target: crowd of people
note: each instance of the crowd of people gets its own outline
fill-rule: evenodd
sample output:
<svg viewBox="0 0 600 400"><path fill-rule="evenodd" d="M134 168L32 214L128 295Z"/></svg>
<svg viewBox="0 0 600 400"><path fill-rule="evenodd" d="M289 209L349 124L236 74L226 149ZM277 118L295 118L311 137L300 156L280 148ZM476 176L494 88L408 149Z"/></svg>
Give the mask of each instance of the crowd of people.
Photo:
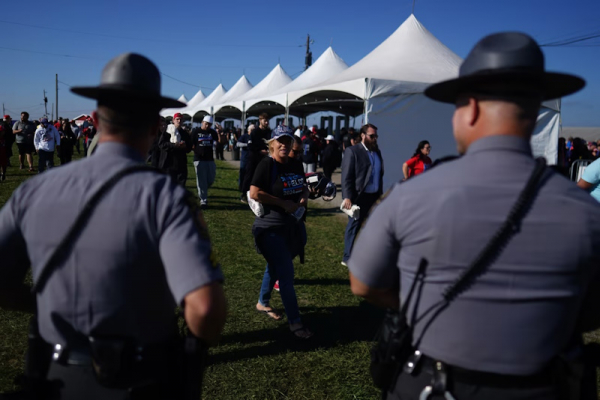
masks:
<svg viewBox="0 0 600 400"><path fill-rule="evenodd" d="M129 53L114 58L103 70L100 86L71 88L75 93L98 101L92 120L99 131L95 155L23 183L0 211L0 254L9 254L0 270L0 307L35 313L40 336L51 346L43 379L57 383L58 399L129 398L142 393L149 398L191 398L186 389L197 395L201 370L194 361L206 346L216 344L225 322L226 311L222 269L214 255L203 212L216 171L214 159L222 157L225 146L241 150L239 185L242 201L248 202L256 216L252 228L256 250L267 261L255 310L280 321L284 315L269 304L278 285L291 335L305 341L314 335L301 318L294 286L294 257L302 259L308 238L305 223L308 199L317 196L328 178L315 173L320 162L327 176L341 163L342 208L348 215L342 264L348 267L351 292L388 310L371 362L371 373L384 398L406 399L513 400L580 399L589 388L583 372L586 360L582 333L600 328L597 306L600 299L600 205L588 194L532 157L531 139L542 101L566 96L583 88L586 81L573 75L546 72L540 46L526 34L511 32L490 35L479 41L465 59L456 78L430 85L423 93L432 100L455 105L453 132L461 158L432 163L430 141L422 140L402 167L404 178L383 197L384 160L378 145L378 127L370 124L332 136L301 126L295 132L282 124L271 130L267 113L243 133L213 129L213 117L205 115L200 127L188 130L177 113L171 125L157 115L162 108L182 108L185 104L160 94L160 71L147 57ZM22 136L28 131L45 168L62 135L44 118L35 131L24 116L12 129ZM79 204L80 215L63 215L51 238L39 223L68 199ZM594 152L575 139L564 145L563 162L573 162ZM187 154L193 150L199 205L184 188L187 177ZM600 159L589 164L580 187L594 192L600 180ZM174 307L181 306L190 335L184 345L172 335L178 330ZM36 297L24 282L27 271L21 260L30 259ZM166 174L142 165L147 160ZM56 236L66 236L58 247Z"/></svg>
<svg viewBox="0 0 600 400"><path fill-rule="evenodd" d="M23 111L18 121L13 121L10 115L4 115L3 120L0 124L0 182L6 179L7 169L11 167L17 167L10 164L10 159L13 155L13 148L16 143L18 153L18 168L22 170L26 168L25 162L29 172L36 172L34 165L34 156L38 156L38 163L37 172L41 172L54 167L54 156L56 151L61 165L71 162L75 150L79 155L82 142L84 154L96 134L96 130L90 118L80 122L61 117L57 120L52 121L43 116L39 120L29 121L29 112Z"/></svg>

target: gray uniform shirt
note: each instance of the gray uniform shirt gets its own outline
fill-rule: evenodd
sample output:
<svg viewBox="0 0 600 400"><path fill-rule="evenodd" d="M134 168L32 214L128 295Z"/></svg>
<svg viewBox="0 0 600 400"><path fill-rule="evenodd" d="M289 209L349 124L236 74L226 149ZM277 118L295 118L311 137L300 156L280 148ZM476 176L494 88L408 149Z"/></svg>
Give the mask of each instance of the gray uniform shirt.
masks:
<svg viewBox="0 0 600 400"><path fill-rule="evenodd" d="M211 247L203 221L198 222L188 205L187 192L167 175L150 172L140 172L125 177L110 190L98 205L67 257L56 269L37 299L40 331L43 338L50 343L70 344L80 335L114 335L131 337L143 344L163 341L173 333L174 306L182 303L187 294L211 282L223 280L222 272L211 256ZM9 254L0 265L0 281L3 286L24 276L26 265L22 260L26 255L31 262L34 280L39 276L40 270L90 196L105 181L122 168L144 162L142 157L130 147L116 143L104 143L92 157L66 165L30 179L20 186L0 211L0 254Z"/></svg>
<svg viewBox="0 0 600 400"><path fill-rule="evenodd" d="M600 290L598 270L600 266L600 207L589 195L561 176L553 174L543 185L521 228L499 257L471 287L457 298L426 327L432 316L425 311L442 300L441 294L478 255L504 221L534 168L529 142L515 137L495 136L477 140L462 158L441 166L395 186L389 195L373 212L356 242L348 265L353 275L369 287L384 288L400 285L400 304L405 300L421 259L426 258L428 265L421 294L412 298L409 307L409 323L413 324L415 341L422 338L419 348L427 355L459 367L496 373L525 375L539 372L547 362L566 348L574 335L579 318L587 311L597 315L598 297ZM410 317L418 301L415 323Z"/></svg>

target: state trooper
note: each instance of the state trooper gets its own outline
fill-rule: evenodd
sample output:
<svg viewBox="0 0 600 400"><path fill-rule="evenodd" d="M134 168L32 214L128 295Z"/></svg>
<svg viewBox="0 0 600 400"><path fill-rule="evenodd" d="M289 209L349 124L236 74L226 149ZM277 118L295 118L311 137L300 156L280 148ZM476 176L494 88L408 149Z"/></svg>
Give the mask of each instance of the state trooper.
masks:
<svg viewBox="0 0 600 400"><path fill-rule="evenodd" d="M389 399L543 399L576 398L577 386L568 387L565 374L555 373L565 366L559 359L576 360L582 332L600 327L600 206L586 193L533 158L530 143L541 102L565 96L580 90L586 83L580 78L566 74L545 72L543 54L537 43L526 34L511 32L490 35L479 41L461 65L458 78L435 84L426 89L425 95L435 100L456 105L452 124L460 158L440 165L409 181L397 184L373 212L356 243L348 263L353 293L381 306L401 310L412 333L409 356L404 358L385 393Z"/></svg>
<svg viewBox="0 0 600 400"><path fill-rule="evenodd" d="M97 109L92 115L101 137L96 152L90 157L28 180L18 187L0 212L0 307L33 311L36 303L23 281L30 261L37 297L37 320L41 337L53 347L47 375L50 388L43 398L88 399L185 398L178 385L187 371L181 367L175 306L181 306L190 332L201 342L210 345L217 341L223 326L226 312L221 269L214 257L203 216L191 195L168 176L142 165L158 130L160 108L186 106L175 100L160 95L160 70L142 55L127 53L114 58L103 69L100 86L94 87L73 87L73 93L97 100ZM85 218L77 217L85 207L91 208ZM190 377L199 386L199 375ZM102 186L103 196L96 195Z"/></svg>

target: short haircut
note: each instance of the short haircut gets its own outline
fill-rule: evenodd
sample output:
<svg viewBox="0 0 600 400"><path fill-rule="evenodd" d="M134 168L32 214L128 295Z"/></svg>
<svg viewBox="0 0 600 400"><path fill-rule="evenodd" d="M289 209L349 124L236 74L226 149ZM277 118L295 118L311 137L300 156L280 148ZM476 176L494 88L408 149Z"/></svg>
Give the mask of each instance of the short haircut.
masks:
<svg viewBox="0 0 600 400"><path fill-rule="evenodd" d="M293 136L294 140L294 143L300 145L302 145L302 141L301 138L295 135Z"/></svg>
<svg viewBox="0 0 600 400"><path fill-rule="evenodd" d="M262 113L260 114L259 115L259 119L262 119L269 120L269 117L267 113Z"/></svg>
<svg viewBox="0 0 600 400"><path fill-rule="evenodd" d="M154 107L142 107L136 106L127 108L111 104L106 104L99 102L97 111L98 117L102 124L109 126L110 131L114 134L133 138L143 136L152 126L156 126L158 120L160 108Z"/></svg>
<svg viewBox="0 0 600 400"><path fill-rule="evenodd" d="M29 117L29 113L25 111L21 112L21 116L22 115L24 114L28 119Z"/></svg>
<svg viewBox="0 0 600 400"><path fill-rule="evenodd" d="M367 134L368 129L370 128L376 130L378 129L375 125L368 123L364 125L363 125L360 130L360 134Z"/></svg>

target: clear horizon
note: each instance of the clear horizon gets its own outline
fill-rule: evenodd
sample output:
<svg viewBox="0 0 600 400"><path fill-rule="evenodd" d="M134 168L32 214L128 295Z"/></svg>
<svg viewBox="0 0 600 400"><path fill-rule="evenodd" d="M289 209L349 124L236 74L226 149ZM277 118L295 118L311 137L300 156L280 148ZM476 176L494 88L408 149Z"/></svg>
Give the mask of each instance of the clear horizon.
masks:
<svg viewBox="0 0 600 400"><path fill-rule="evenodd" d="M279 62L293 79L304 70L304 46L307 32L315 42L311 47L314 61L331 45L350 67L385 40L411 13L413 0L393 1L376 0L367 4L351 1L318 2L313 0L281 3L267 1L258 6L244 2L230 1L202 5L176 1L166 4L154 0L144 1L143 6L112 0L101 3L71 1L50 7L44 2L35 0L6 4L1 22L5 33L0 48L4 60L0 83L0 100L14 120L21 111L29 111L32 117L44 114L43 89L47 91L49 115L55 96L55 73L59 80L59 115L70 118L93 111L95 103L70 93L69 86L98 84L101 70L108 60L123 52L132 51L146 55L156 63L163 74L162 90L165 95L177 98L183 94L189 99L201 88L207 96L221 82L228 90L244 73L254 86ZM478 39L490 33L511 30L527 32L541 44L572 38L600 35L600 3L588 1L575 5L556 0L505 1L492 3L458 0L450 4L442 0L416 0L414 15L431 33L463 59ZM600 90L600 80L595 68L600 62L600 38L596 38L560 47L544 47L547 70L574 73L586 79L587 85L580 93L562 99L562 126L600 127L600 100L596 95ZM28 10L43 10L44 19L39 14Z"/></svg>

